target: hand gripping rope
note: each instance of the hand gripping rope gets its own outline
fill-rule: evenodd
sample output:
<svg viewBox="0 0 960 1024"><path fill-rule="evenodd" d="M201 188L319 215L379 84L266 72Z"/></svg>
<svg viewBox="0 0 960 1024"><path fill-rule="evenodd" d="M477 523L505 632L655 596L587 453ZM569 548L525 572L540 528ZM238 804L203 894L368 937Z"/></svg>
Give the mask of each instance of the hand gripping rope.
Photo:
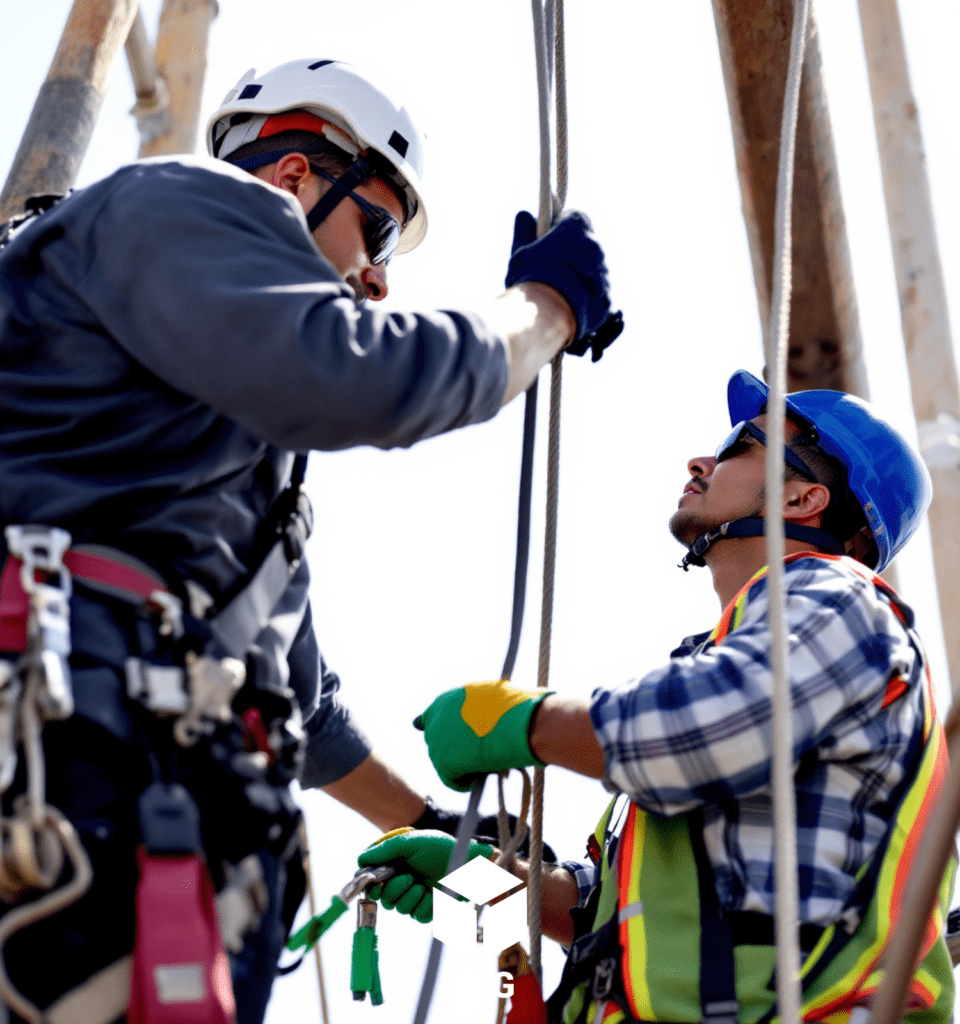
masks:
<svg viewBox="0 0 960 1024"><path fill-rule="evenodd" d="M537 63L540 149L540 199L537 235L543 235L564 206L567 183L567 122L564 47L563 0L531 0ZM552 360L548 447L547 490L538 686L544 689L548 683L553 602L559 477L559 448L562 352ZM529 547L531 493L538 385L536 380L526 394L525 403L511 632L501 677L508 680L513 672L522 628ZM541 982L541 912L543 769L534 770L529 868L528 901L532 973ZM475 828L484 781L475 784L458 830L448 872L452 872L464 864L471 836ZM432 940L428 962L413 1024L426 1024L443 947L437 939ZM500 783L500 864L510 861L523 837L525 826L521 819L513 839L506 838L506 815ZM557 196L551 190L550 96L556 68Z"/></svg>

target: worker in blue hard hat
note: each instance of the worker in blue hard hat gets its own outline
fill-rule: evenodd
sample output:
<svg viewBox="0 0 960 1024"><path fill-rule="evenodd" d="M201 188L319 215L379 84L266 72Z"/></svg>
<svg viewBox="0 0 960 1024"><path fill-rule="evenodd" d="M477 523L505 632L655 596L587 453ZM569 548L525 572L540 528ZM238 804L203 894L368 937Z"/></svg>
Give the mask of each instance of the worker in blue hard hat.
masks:
<svg viewBox="0 0 960 1024"><path fill-rule="evenodd" d="M370 445L391 449L491 418L560 351L598 356L619 335L603 252L585 216L569 212L539 238L531 215L517 217L504 294L467 313L376 314L367 304L386 297L389 261L419 245L427 228L422 137L405 109L367 75L337 60L304 59L243 76L208 122L206 157L165 157L135 162L55 203L37 196L27 216L0 227L0 917L0 998L25 1019L76 1020L99 1020L260 1022L304 880L291 782L321 787L381 826L448 825L453 821L379 758L339 696L340 680L321 657L311 620L305 547L312 516L302 488L307 452ZM37 918L7 910L54 888L58 910Z"/></svg>
<svg viewBox="0 0 960 1024"><path fill-rule="evenodd" d="M763 522L772 512L764 492L767 433L767 385L743 370L731 377L727 395L732 431L713 454L688 461L689 478L669 527L689 550L683 564L708 567L723 613L714 629L686 638L665 664L622 686L598 686L589 701L516 688L503 681L472 684L443 693L419 718L434 766L447 785L463 791L484 773L552 763L601 780L614 797L588 845L591 862L550 868L544 878L543 930L571 949L563 978L549 1005L553 1022L729 1020L752 1024L775 1017L774 840L771 631ZM916 531L931 499L929 474L911 445L864 402L840 392L810 391L787 396L784 467L785 594L798 846L799 916L805 1019L846 1021L856 1007L868 1006L883 972L878 966L898 917L913 854L945 775L946 748L912 611L878 575ZM952 1012L953 978L942 931L954 879L950 867L911 983L909 1019L948 1022ZM423 920L429 912L423 848L450 850L449 838L414 831L379 842L360 856L362 866L388 862L404 867L380 897ZM494 855L476 843L473 854Z"/></svg>

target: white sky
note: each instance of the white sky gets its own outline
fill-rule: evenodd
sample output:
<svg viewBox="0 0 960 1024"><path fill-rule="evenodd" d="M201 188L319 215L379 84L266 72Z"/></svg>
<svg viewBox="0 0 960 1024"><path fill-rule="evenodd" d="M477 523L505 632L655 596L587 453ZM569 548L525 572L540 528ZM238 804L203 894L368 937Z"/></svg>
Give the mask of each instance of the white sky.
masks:
<svg viewBox="0 0 960 1024"><path fill-rule="evenodd" d="M762 372L760 333L711 7L707 1L596 0L567 6L570 173L568 205L588 212L607 251L617 305L622 306L628 330L601 362L565 361L559 547L551 686L585 696L595 684L616 684L660 665L681 636L712 626L719 612L707 572L684 574L675 567L682 552L664 528L687 477L686 459L712 451L727 427L724 384L735 368ZM522 410L518 401L496 420L401 452L358 451L312 457L309 487L318 521L311 545L315 614L322 649L344 680L344 693L377 745L418 786L449 808L466 804L436 781L412 719L440 689L498 674L508 638ZM247 67L265 69L298 56L332 57L356 63L387 82L428 136L426 190L431 229L421 248L391 265L392 308L470 308L500 291L516 209L537 209L538 173L535 72L529 4L496 0L468 6L443 0L369 0L361 6L288 0L224 0L211 34L203 120ZM855 0L821 0L817 11L872 399L908 435L914 428ZM935 0L910 0L901 10L925 140L944 272L955 315L960 274L960 209L954 184L960 156L956 111L960 72L952 44L960 34L960 7ZM351 1002L349 988L350 924L341 922L323 942L328 999L335 1024L412 1020L430 930L384 911L379 926L384 1007ZM71 5L67 0L0 0L0 92L7 104L0 167L8 168ZM357 852L376 837L376 830L320 793L302 796L309 823L318 901L322 906L351 877ZM599 785L554 768L547 772L545 837L566 857L578 857L606 801ZM93 181L137 155L130 79L122 55L110 77L106 101L77 185ZM493 981L448 955L430 1019L485 1024L494 1020ZM937 673L946 676L925 529L899 561L903 596L914 606ZM548 375L544 373L527 618L515 681L535 685ZM309 964L276 986L267 1021L319 1021L315 977ZM553 948L546 955L548 992L559 975L561 955ZM155 34L161 0L144 0L148 33ZM493 810L493 785L483 807Z"/></svg>

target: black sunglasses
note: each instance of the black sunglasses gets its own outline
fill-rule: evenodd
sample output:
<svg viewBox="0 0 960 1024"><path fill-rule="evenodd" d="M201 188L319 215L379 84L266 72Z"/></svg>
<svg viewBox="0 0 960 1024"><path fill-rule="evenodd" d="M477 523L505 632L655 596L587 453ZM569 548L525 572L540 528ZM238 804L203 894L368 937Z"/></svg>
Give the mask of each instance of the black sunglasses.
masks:
<svg viewBox="0 0 960 1024"><path fill-rule="evenodd" d="M741 421L732 430L728 436L717 449L715 458L720 462L734 454L734 449L746 434L758 440L763 446L767 448L767 438L765 433L751 421ZM787 464L813 483L819 482L816 476L795 451L785 444L784 449L784 456Z"/></svg>
<svg viewBox="0 0 960 1024"><path fill-rule="evenodd" d="M386 210L369 202L352 190L346 193L360 208L365 215L363 226L363 237L371 263L375 265L388 263L399 243L401 231L400 225L394 216ZM336 184L337 179L322 169L311 164L311 170L328 181Z"/></svg>

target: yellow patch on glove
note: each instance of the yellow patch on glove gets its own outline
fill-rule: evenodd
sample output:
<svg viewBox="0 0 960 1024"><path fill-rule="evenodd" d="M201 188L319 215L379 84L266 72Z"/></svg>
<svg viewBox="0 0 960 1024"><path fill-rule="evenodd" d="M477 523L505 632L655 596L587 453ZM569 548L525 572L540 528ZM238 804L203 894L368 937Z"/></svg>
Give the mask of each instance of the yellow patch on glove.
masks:
<svg viewBox="0 0 960 1024"><path fill-rule="evenodd" d="M543 696L543 690L534 691L524 690L511 686L507 680L499 680L466 684L463 688L466 694L461 711L462 719L478 737L483 738L493 731L500 719L511 709L532 699Z"/></svg>
<svg viewBox="0 0 960 1024"><path fill-rule="evenodd" d="M395 829L385 833L366 848L369 849L394 837L414 831L412 827L407 826Z"/></svg>

